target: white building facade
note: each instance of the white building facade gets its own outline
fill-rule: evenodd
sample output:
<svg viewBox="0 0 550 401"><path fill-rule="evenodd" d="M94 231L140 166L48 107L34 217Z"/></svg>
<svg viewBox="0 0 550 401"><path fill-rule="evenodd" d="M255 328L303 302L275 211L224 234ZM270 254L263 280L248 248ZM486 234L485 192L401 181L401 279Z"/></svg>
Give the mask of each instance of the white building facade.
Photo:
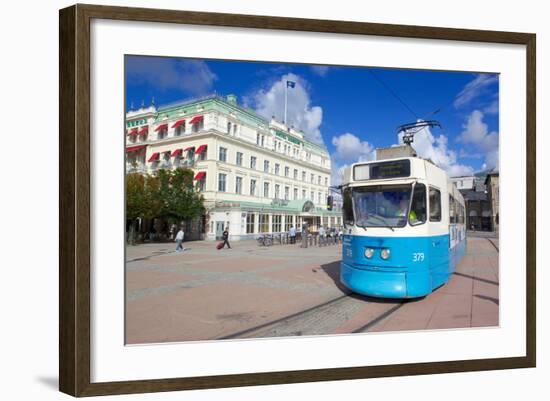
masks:
<svg viewBox="0 0 550 401"><path fill-rule="evenodd" d="M126 172L152 173L161 168L187 167L194 170L194 178L197 186L204 196L206 209L204 238L209 239L218 239L225 228L229 229L231 239L236 240L256 237L260 234L287 232L291 225L299 229L305 223L314 231L321 225L329 227L342 226L341 211L327 211L327 198L330 194L331 170L330 156L324 147L306 140L303 133L274 120L268 121L252 111L239 106L234 95L224 98L214 95L204 98L157 108L153 105L126 113Z"/></svg>

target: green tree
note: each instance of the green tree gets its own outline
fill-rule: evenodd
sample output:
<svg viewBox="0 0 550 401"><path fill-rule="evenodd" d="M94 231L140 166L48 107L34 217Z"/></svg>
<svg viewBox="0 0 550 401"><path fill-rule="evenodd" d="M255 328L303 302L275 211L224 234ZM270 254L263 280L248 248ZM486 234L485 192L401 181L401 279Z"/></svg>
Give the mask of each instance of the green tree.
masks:
<svg viewBox="0 0 550 401"><path fill-rule="evenodd" d="M151 219L158 217L166 219L171 223L179 224L183 221L192 219L201 216L205 212L203 195L195 188L193 181L193 171L189 169L178 168L174 170L159 169L154 175L132 173L128 174L126 180L126 217L130 222L128 242L134 244L138 218Z"/></svg>
<svg viewBox="0 0 550 401"><path fill-rule="evenodd" d="M159 192L160 188L160 183L159 178L151 175L144 175L137 173L131 173L126 176L126 217L130 222L128 239L128 243L135 244L135 234L137 226L137 218L150 219L157 217L161 212L163 205L163 201Z"/></svg>
<svg viewBox="0 0 550 401"><path fill-rule="evenodd" d="M195 187L193 181L193 171L185 168L178 168L174 170L158 170L157 175L160 187L159 193L163 201L162 209L159 215L171 221L179 223L184 220L189 220L198 217L204 213L204 199L202 195Z"/></svg>
<svg viewBox="0 0 550 401"><path fill-rule="evenodd" d="M145 192L145 177L137 173L131 173L126 175L126 217L130 222L128 238L128 243L135 244L135 234L138 218L143 217L147 209L147 196Z"/></svg>

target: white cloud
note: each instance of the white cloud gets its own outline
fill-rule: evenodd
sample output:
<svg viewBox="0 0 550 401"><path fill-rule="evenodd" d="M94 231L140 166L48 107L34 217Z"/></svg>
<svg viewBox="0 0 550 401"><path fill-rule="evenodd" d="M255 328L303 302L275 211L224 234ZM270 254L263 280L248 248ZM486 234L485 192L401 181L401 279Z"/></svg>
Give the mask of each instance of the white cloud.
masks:
<svg viewBox="0 0 550 401"><path fill-rule="evenodd" d="M428 159L446 171L451 177L471 175L474 171L472 167L458 163L456 152L448 148L448 138L444 135L440 135L436 137L432 134L430 129L427 127L415 134L414 139L413 146L420 157ZM403 134L401 133L397 135L399 143L403 143L402 138Z"/></svg>
<svg viewBox="0 0 550 401"><path fill-rule="evenodd" d="M313 73L322 77L326 76L329 70L329 67L327 66L319 66L315 65L310 67Z"/></svg>
<svg viewBox="0 0 550 401"><path fill-rule="evenodd" d="M498 114L499 112L499 103L498 99L496 99L484 108L483 111L486 114Z"/></svg>
<svg viewBox="0 0 550 401"><path fill-rule="evenodd" d="M338 136L334 136L331 141L335 148L335 151L332 155L332 185L338 185L342 182L344 169L354 163L359 162L375 160L376 152L375 148L367 141L363 141L355 135L351 133L345 133Z"/></svg>
<svg viewBox="0 0 550 401"><path fill-rule="evenodd" d="M323 144L324 142L320 131L320 127L323 117L323 109L319 106L312 106L307 83L305 80L293 73L289 73L284 75L278 80L268 89L262 89L252 96L252 100L258 113L268 119L274 116L277 120L282 121L284 117L284 104L286 81L292 81L296 83L295 88L288 88L288 103L287 116L288 124L304 131L306 138L316 143Z"/></svg>
<svg viewBox="0 0 550 401"><path fill-rule="evenodd" d="M337 186L343 183L343 175L345 168L349 167L351 165L349 164L338 164L337 162L333 161L331 167L331 185L336 186Z"/></svg>
<svg viewBox="0 0 550 401"><path fill-rule="evenodd" d="M375 148L367 141L363 141L358 137L351 133L344 133L343 135L332 137L332 143L335 147L336 151L333 155L335 159L353 163L361 161L367 161L375 159Z"/></svg>
<svg viewBox="0 0 550 401"><path fill-rule="evenodd" d="M204 61L196 60L176 59L160 57L131 56L128 60L126 66L127 78L137 83L146 83L153 86L159 90L181 90L193 95L200 95L205 94L212 90L213 84L217 77L209 68Z"/></svg>
<svg viewBox="0 0 550 401"><path fill-rule="evenodd" d="M483 122L484 115L485 114L478 110L474 110L467 118L466 122L463 125L463 130L458 139L459 142L471 145L476 148L477 151L484 153L485 157L484 168L491 169L498 167L498 158L499 136L498 132L494 131L489 132L487 124Z"/></svg>
<svg viewBox="0 0 550 401"><path fill-rule="evenodd" d="M457 108L463 107L472 101L473 99L486 92L487 88L494 83L498 82L498 75L494 74L478 74L473 80L469 82L455 98L454 102L454 106Z"/></svg>

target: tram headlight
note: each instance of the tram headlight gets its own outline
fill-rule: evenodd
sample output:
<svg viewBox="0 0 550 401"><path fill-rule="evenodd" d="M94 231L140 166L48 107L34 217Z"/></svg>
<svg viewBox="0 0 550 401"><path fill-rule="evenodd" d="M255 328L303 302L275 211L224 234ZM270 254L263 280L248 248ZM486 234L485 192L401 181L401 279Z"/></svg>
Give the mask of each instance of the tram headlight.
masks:
<svg viewBox="0 0 550 401"><path fill-rule="evenodd" d="M365 254L364 252L365 257L369 259L373 257L374 253L374 249L369 247L368 246L365 250Z"/></svg>
<svg viewBox="0 0 550 401"><path fill-rule="evenodd" d="M389 258L391 254L390 249L386 248L382 249L380 254L381 258L385 260L389 259Z"/></svg>

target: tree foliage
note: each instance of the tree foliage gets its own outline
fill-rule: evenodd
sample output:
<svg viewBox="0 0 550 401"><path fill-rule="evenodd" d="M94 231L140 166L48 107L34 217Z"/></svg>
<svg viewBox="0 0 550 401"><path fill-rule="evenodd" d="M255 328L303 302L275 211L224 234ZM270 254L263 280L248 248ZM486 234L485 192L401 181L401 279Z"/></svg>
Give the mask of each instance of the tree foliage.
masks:
<svg viewBox="0 0 550 401"><path fill-rule="evenodd" d="M164 218L173 222L179 222L192 219L201 216L204 212L204 198L195 187L193 181L193 171L185 168L178 168L174 170L159 169L154 175L134 173L128 174L126 180L126 218L132 221L129 241L133 242L134 221L139 218L149 219L156 218Z"/></svg>

